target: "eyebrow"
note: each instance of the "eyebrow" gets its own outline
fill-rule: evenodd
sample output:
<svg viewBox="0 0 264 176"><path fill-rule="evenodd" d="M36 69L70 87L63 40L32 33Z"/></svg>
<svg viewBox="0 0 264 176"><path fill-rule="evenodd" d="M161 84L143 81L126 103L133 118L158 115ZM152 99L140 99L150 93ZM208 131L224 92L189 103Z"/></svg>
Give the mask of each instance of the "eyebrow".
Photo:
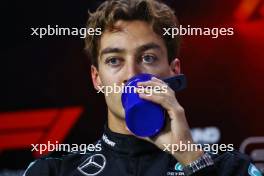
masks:
<svg viewBox="0 0 264 176"><path fill-rule="evenodd" d="M137 53L139 53L143 52L147 50L153 49L157 49L161 51L162 50L160 45L157 44L153 42L149 43L148 43L141 46L136 49Z"/></svg>
<svg viewBox="0 0 264 176"><path fill-rule="evenodd" d="M116 53L121 53L125 51L125 49L121 48L116 48L108 47L104 49L103 49L100 54L100 56L105 55L103 54Z"/></svg>
<svg viewBox="0 0 264 176"><path fill-rule="evenodd" d="M153 42L151 42L140 46L136 49L136 53L141 53L147 50L153 49L157 49L161 51L162 50L160 45L157 44ZM124 53L125 51L125 49L123 48L119 48L113 47L115 48L109 47L108 47L104 49L100 52L100 57L105 54L114 53Z"/></svg>

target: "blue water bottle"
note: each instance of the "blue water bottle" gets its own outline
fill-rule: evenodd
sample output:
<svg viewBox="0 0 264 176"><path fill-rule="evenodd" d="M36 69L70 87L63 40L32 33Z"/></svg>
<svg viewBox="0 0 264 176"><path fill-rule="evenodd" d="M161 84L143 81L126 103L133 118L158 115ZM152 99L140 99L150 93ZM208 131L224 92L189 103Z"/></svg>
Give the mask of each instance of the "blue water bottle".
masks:
<svg viewBox="0 0 264 176"><path fill-rule="evenodd" d="M153 136L160 132L164 125L165 121L165 109L160 105L143 99L139 97L138 93L134 91L126 91L129 90L133 90L128 88L137 87L137 82L144 82L150 80L154 75L143 73L145 74L139 74L129 79L125 85L124 90L121 96L121 100L125 111L125 118L126 124L129 130L134 134L141 137L148 137ZM164 79L164 80L170 87L176 91L181 90L186 86L184 74L176 76Z"/></svg>

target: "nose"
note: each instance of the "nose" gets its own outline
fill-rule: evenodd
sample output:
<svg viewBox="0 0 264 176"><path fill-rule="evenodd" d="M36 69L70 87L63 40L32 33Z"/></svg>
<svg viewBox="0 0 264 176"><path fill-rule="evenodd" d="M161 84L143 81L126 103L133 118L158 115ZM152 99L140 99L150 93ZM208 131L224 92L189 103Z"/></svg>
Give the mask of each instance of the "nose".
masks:
<svg viewBox="0 0 264 176"><path fill-rule="evenodd" d="M142 69L140 68L139 64L138 64L135 62L131 63L128 63L126 67L125 76L125 78L123 82L125 85L127 81L134 76L138 74L142 73Z"/></svg>

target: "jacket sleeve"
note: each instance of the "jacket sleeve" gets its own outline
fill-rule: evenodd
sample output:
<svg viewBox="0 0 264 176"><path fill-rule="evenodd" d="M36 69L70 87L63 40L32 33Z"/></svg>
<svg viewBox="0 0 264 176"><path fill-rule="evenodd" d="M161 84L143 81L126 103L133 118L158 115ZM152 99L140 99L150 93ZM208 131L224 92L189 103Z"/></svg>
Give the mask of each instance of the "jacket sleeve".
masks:
<svg viewBox="0 0 264 176"><path fill-rule="evenodd" d="M28 167L24 173L23 176L54 176L58 174L59 170L60 163L60 159L54 158L40 158L42 159L38 159L30 163Z"/></svg>
<svg viewBox="0 0 264 176"><path fill-rule="evenodd" d="M193 175L197 176L207 176L211 175L218 176L262 176L261 172L252 164L250 158L246 155L242 154L238 152L234 151L235 152L227 152L221 155L213 156L214 164L214 165L203 169Z"/></svg>
<svg viewBox="0 0 264 176"><path fill-rule="evenodd" d="M36 160L30 163L28 167L25 171L23 175L24 176L37 176L35 175L44 176L48 176L49 174L49 169L48 164L45 160L39 159L37 160Z"/></svg>

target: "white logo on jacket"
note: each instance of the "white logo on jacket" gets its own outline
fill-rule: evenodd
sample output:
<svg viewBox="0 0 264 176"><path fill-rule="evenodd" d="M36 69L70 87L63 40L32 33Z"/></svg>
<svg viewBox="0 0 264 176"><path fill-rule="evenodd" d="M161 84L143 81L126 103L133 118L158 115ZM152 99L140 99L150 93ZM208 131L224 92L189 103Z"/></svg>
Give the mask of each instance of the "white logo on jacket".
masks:
<svg viewBox="0 0 264 176"><path fill-rule="evenodd" d="M88 176L94 176L102 172L105 167L106 163L106 159L104 155L100 154L96 154L89 157L81 164L77 167L78 171L82 173L83 175Z"/></svg>

